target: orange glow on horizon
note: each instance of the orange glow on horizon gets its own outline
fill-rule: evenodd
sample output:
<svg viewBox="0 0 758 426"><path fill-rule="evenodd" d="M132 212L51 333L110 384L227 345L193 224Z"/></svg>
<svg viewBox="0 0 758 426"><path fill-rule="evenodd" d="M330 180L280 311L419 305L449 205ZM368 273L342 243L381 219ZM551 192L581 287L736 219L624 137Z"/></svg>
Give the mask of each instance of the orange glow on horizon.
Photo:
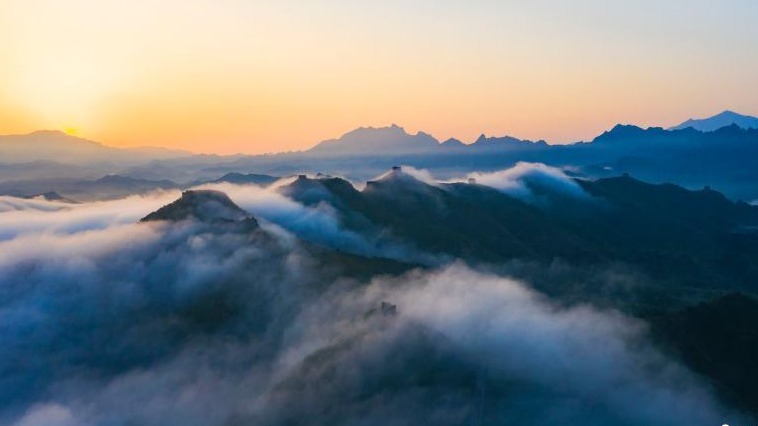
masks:
<svg viewBox="0 0 758 426"><path fill-rule="evenodd" d="M26 133L41 129L56 129L114 146L159 146L205 153L260 153L301 150L361 126L383 126L396 123L412 133L423 130L442 140L453 137L469 143L482 133L561 143L590 139L618 123L663 127L730 109L747 114L758 114L758 58L751 54L758 32L744 8L758 9L758 5L741 0L716 8L703 0L688 3L688 19L674 19L682 10L659 5L655 11L621 4L599 10L580 0L575 8L562 3L546 8L514 1L461 3L456 2L366 3L329 0L287 7L276 2L209 2L205 0L168 0L160 2L117 2L93 0L7 0L0 21L0 134ZM728 28L715 26L714 13L730 24Z"/></svg>

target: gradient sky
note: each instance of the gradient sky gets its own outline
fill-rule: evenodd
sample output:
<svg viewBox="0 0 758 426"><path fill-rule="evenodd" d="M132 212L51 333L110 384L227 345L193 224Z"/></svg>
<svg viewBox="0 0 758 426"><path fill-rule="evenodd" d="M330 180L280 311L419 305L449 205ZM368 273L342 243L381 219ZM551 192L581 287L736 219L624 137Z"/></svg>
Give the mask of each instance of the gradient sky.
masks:
<svg viewBox="0 0 758 426"><path fill-rule="evenodd" d="M302 149L360 126L396 123L411 131L424 130L441 139L456 137L468 142L481 133L547 140L556 143L589 139L618 122L666 126L729 109L758 115L758 0L459 0L159 0L0 0L0 134L24 133L39 129L60 129L115 146L151 145L218 153L257 153Z"/></svg>

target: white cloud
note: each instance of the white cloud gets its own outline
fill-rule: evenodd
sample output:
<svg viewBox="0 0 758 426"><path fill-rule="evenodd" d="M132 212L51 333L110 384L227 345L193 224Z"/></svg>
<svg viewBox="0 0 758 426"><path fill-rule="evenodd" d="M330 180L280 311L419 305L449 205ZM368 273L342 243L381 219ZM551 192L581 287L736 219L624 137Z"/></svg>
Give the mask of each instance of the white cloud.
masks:
<svg viewBox="0 0 758 426"><path fill-rule="evenodd" d="M514 167L501 171L489 173L470 173L467 178L475 178L477 183L488 186L525 201L535 201L535 189L544 189L554 191L560 194L587 200L590 196L583 189L560 169L539 163L532 163L520 162Z"/></svg>

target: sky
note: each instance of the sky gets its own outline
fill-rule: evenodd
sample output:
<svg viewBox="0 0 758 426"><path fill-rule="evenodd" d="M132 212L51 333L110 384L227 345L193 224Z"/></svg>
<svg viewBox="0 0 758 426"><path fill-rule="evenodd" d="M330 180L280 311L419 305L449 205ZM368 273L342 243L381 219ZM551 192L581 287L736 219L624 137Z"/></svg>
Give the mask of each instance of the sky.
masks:
<svg viewBox="0 0 758 426"><path fill-rule="evenodd" d="M276 152L303 149L361 126L401 125L411 132L423 130L442 140L452 137L471 142L480 134L547 140L556 144L589 139L620 122L648 126L671 126L691 117L706 117L727 109L758 116L758 3L754 0L535 0L527 2L512 0L159 0L0 0L0 134L25 133L41 129L57 129L115 146L159 146L218 154Z"/></svg>

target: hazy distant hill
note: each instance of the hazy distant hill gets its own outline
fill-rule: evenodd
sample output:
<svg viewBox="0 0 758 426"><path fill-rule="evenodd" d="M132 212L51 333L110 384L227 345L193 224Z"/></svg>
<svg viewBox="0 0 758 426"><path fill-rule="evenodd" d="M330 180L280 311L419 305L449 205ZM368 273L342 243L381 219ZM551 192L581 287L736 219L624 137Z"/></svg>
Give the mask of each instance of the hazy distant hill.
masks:
<svg viewBox="0 0 758 426"><path fill-rule="evenodd" d="M678 130L687 128L691 128L706 132L714 131L725 126L736 125L741 128L746 129L754 128L758 130L758 118L739 114L728 110L711 117L703 119L690 119L677 126L670 128L670 130Z"/></svg>
<svg viewBox="0 0 758 426"><path fill-rule="evenodd" d="M7 164L46 161L77 165L97 163L107 163L115 165L135 164L156 159L164 159L190 156L188 152L161 148L134 148L124 149L109 147L100 143L80 138L58 131L51 131L45 130L23 135L10 135L0 136L0 162Z"/></svg>
<svg viewBox="0 0 758 426"><path fill-rule="evenodd" d="M480 152L491 151L505 150L540 149L547 148L548 144L543 140L535 142L523 140L511 136L495 137L487 137L486 135L482 134L471 144L464 147L470 151L476 151Z"/></svg>
<svg viewBox="0 0 758 426"><path fill-rule="evenodd" d="M65 164L53 161L34 161L24 163L4 164L0 163L0 182L11 180L44 179L62 178L79 179L95 178L108 172L108 170L98 167L94 167L86 165L77 165Z"/></svg>
<svg viewBox="0 0 758 426"><path fill-rule="evenodd" d="M280 179L279 177L261 174L245 174L234 172L230 172L217 179L210 181L212 183L221 183L244 184L252 184L264 186L271 184Z"/></svg>
<svg viewBox="0 0 758 426"><path fill-rule="evenodd" d="M73 200L62 196L56 192L52 191L53 192L48 192L27 197L27 198L40 200L51 201L70 204L79 204L78 200Z"/></svg>
<svg viewBox="0 0 758 426"><path fill-rule="evenodd" d="M743 129L733 124L710 132L704 132L691 128L676 130L665 130L661 128L642 129L635 126L617 126L589 143L554 149L550 154L545 156L550 163L569 164L581 167L583 172L596 177L608 176L628 172L652 182L672 182L695 188L709 185L737 199L752 200L758 198L758 129Z"/></svg>
<svg viewBox="0 0 758 426"><path fill-rule="evenodd" d="M430 135L422 132L412 135L406 133L404 129L394 124L392 126L383 128L363 127L349 132L337 139L323 141L307 152L311 154L344 156L349 155L412 154L433 152L439 148L439 141Z"/></svg>
<svg viewBox="0 0 758 426"><path fill-rule="evenodd" d="M347 156L382 156L413 155L437 155L467 153L471 154L501 151L541 148L548 147L544 141L534 142L521 140L510 136L498 137L488 137L483 134L472 143L468 144L456 139L451 139L441 142L429 134L422 132L412 135L406 132L403 128L393 124L388 127L376 128L370 127L357 129L347 133L340 138L324 141L305 152L312 155Z"/></svg>
<svg viewBox="0 0 758 426"><path fill-rule="evenodd" d="M0 195L27 197L48 193L56 193L63 197L81 201L99 200L116 198L158 190L176 189L180 186L171 181L163 180L159 181L140 179L117 175L107 175L100 178L91 180L71 179L42 179L0 182Z"/></svg>

